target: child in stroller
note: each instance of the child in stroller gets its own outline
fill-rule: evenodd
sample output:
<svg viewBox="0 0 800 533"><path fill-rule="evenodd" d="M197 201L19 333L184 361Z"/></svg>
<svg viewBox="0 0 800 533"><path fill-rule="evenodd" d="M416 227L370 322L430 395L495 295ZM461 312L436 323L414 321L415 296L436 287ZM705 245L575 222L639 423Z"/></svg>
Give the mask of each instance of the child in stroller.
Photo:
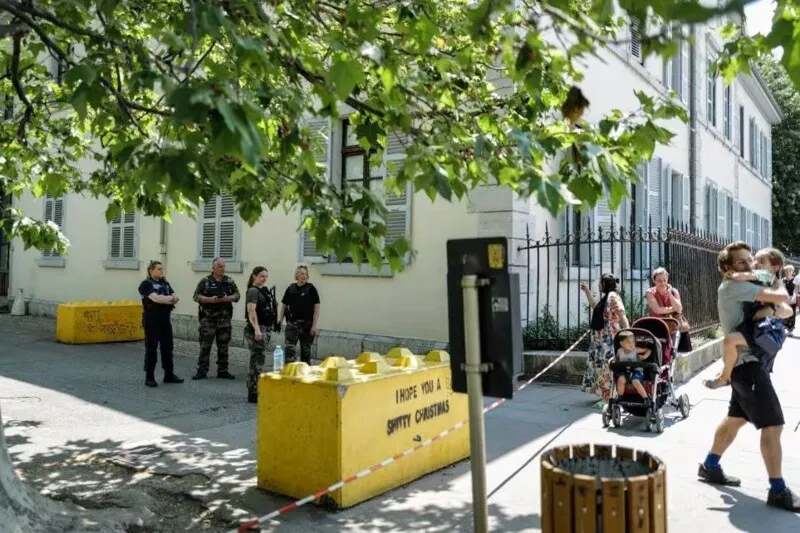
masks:
<svg viewBox="0 0 800 533"><path fill-rule="evenodd" d="M621 330L614 339L615 352L619 352L622 342L626 343L630 353L630 342L627 338L633 338L634 347L642 356L649 351L649 356L645 360L627 361L611 361L610 366L619 388L612 392L612 398L603 413L603 423L606 428L612 421L615 427L621 426L623 410L631 415L647 419L647 431L663 432L664 426L664 404L668 402L679 409L683 418L688 417L690 406L688 395L683 395L676 399L673 383L674 365L673 349L674 332L679 323L669 324L673 319L664 319L652 317L643 317L638 320L628 329ZM632 383L625 382L624 387L619 387L619 379L626 373L641 369L640 385L645 395Z"/></svg>
<svg viewBox="0 0 800 533"><path fill-rule="evenodd" d="M619 341L619 348L616 353L615 362L635 362L639 361L643 362L650 358L652 353L652 349L643 346L637 347L635 335L630 331L622 331L618 333ZM626 382L629 382L636 391L645 401L646 406L650 399L642 383L644 379L644 370L642 366L637 366L632 369L628 368L628 372L621 372L617 378L616 382L618 395L622 396L625 394Z"/></svg>

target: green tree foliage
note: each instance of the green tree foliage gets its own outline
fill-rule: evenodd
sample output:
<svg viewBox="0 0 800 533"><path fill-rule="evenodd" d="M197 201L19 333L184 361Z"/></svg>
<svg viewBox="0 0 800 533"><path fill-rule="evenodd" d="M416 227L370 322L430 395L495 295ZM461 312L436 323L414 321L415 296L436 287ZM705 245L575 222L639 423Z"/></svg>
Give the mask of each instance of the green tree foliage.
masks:
<svg viewBox="0 0 800 533"><path fill-rule="evenodd" d="M800 255L800 235L796 230L798 213L800 215L800 96L785 70L774 58L767 56L758 61L759 68L772 93L784 114L783 121L772 129L772 155L773 181L772 185L773 201L772 208L773 244L792 255Z"/></svg>
<svg viewBox="0 0 800 533"><path fill-rule="evenodd" d="M359 142L379 162L390 135L399 135L407 155L389 189L396 190L409 182L431 198L460 199L470 190L494 180L524 196L533 196L554 215L570 203L592 206L603 196L615 207L625 194L639 161L650 158L657 143L668 143L673 135L658 123L663 119L686 116L682 105L638 93L641 108L629 114L614 109L595 125L580 118L592 95L581 93L581 61L612 43L628 16L641 19L645 54L673 55L680 33L663 31L663 22L689 23L740 10L748 0L732 0L719 7L705 7L697 0L618 0L623 12L614 13L612 0L483 0L476 3L465 0L266 0L61 0L39 1L0 0L0 96L15 102L11 118L0 125L0 177L4 189L16 195L31 189L36 196L74 193L109 198L108 219L125 209L168 218L173 211L192 214L203 201L221 192L232 194L245 221L255 223L265 210L302 208L319 249L377 264L385 257L394 269L402 268L400 258L409 251L405 240L384 245L386 208L371 191L331 186L314 154L324 140L308 127L307 117L338 117L340 104L349 105ZM51 226L11 208L2 218L3 230L31 247L64 249L69 242ZM779 33L738 53L745 56L760 48L793 41L794 18L781 22ZM374 214L365 225L359 215L366 210ZM56 59L61 68L48 67L47 58ZM63 74L63 83L54 82L52 73Z"/></svg>

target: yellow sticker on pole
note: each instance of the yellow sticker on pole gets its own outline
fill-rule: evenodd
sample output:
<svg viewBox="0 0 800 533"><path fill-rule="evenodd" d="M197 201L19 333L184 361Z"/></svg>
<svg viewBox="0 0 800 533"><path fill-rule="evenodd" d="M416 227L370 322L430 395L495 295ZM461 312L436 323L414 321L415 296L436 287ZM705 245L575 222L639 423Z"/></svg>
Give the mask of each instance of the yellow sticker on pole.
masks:
<svg viewBox="0 0 800 533"><path fill-rule="evenodd" d="M488 244L488 257L489 267L492 269L504 269L504 246L501 244Z"/></svg>

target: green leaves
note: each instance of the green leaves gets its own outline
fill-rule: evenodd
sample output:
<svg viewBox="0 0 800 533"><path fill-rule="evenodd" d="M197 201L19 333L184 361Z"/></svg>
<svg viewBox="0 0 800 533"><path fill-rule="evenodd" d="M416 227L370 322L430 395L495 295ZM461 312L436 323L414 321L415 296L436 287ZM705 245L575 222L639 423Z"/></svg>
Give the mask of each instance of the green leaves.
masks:
<svg viewBox="0 0 800 533"><path fill-rule="evenodd" d="M358 61L344 53L339 53L335 57L330 71L328 75L328 80L332 85L334 93L339 100L344 100L349 96L357 84L361 83L364 78L362 67Z"/></svg>
<svg viewBox="0 0 800 533"><path fill-rule="evenodd" d="M36 194L74 192L109 199L107 218L134 207L146 215L193 214L198 205L222 191L233 196L243 219L252 224L267 210L300 208L308 214L304 222L321 252L401 269L404 257L415 254L407 240L388 233L388 206L409 183L419 195L456 202L476 187L496 183L556 214L569 205L593 206L604 197L614 209L625 196L641 160L650 158L657 145L671 142L666 120L687 119L685 106L649 92L637 92L639 109L609 110L596 124L584 120L577 89L592 103L594 87L582 85L582 64L618 32L621 14L610 0L536 2L534 14L508 0L418 0L414 2L299 2L290 0L163 3L156 5L145 0L86 0L35 4L62 24L40 23L48 43L31 31L20 54L20 81L35 110L29 118L18 104L11 121L0 123L0 174L4 189L18 194L33 189ZM783 46L786 69L800 82L800 49L795 49L797 14L781 1L775 29L766 36L744 38L731 27L724 31L729 41L719 67L726 78L748 68L750 60L772 47ZM705 7L696 0L618 0L618 5L637 19L649 11L669 21L699 21L741 6L746 0L734 0L719 8ZM369 154L369 176L390 175L382 187L351 180L345 186L331 180L342 174L342 121L349 117L351 128L346 140L348 154L360 149ZM65 243L51 227L17 213L1 219L4 231L34 246L55 246ZM676 40L660 35L650 19L643 21L643 51L668 55L677 50ZM70 58L61 84L39 58L55 54L53 43ZM0 80L0 97L17 97L9 79ZM563 39L546 37L539 22L546 18ZM10 67L10 54L0 52L0 71ZM96 164L89 176L84 175L87 159ZM25 139L17 132L25 119Z"/></svg>

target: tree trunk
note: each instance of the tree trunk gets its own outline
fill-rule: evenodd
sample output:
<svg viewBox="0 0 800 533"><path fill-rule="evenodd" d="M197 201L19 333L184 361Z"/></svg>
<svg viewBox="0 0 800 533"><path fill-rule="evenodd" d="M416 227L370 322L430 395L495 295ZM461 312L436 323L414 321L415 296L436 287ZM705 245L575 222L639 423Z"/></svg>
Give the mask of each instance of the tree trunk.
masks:
<svg viewBox="0 0 800 533"><path fill-rule="evenodd" d="M17 475L6 446L3 428L2 414L0 410L0 522L3 526L3 532L8 531L12 533L26 533L30 531L44 531L51 521L56 503L48 500L24 485Z"/></svg>
<svg viewBox="0 0 800 533"><path fill-rule="evenodd" d="M153 513L145 508L124 509L114 508L88 511L73 504L48 499L24 484L17 475L6 446L3 428L2 414L0 411L0 533L86 533L90 532L123 533L132 525L152 527L154 520Z"/></svg>

